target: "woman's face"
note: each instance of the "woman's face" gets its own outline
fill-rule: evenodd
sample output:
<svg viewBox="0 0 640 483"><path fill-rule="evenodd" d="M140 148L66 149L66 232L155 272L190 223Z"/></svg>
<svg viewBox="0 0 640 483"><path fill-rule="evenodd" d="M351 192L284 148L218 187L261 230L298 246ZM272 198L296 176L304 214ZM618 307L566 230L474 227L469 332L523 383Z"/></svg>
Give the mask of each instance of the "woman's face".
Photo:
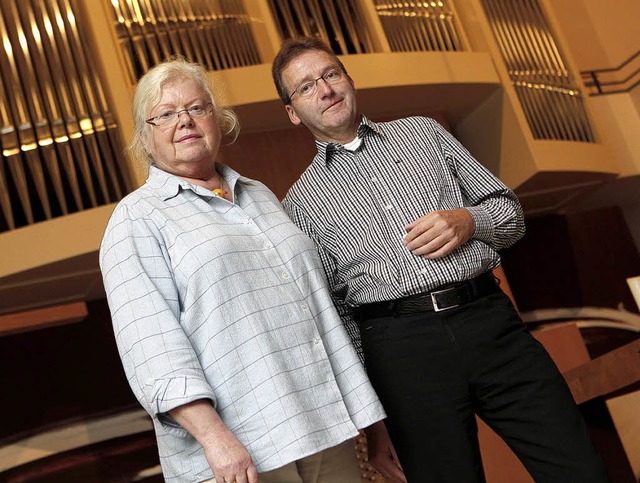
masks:
<svg viewBox="0 0 640 483"><path fill-rule="evenodd" d="M149 126L143 140L144 146L151 154L158 168L175 175L187 177L196 177L205 176L214 166L221 140L220 129L212 106L207 95L195 81L185 78L170 82L162 88L160 101L148 114L148 118L156 117L171 111L175 112L184 110L170 123L160 126ZM207 114L200 117L191 117L186 110L196 105L205 106Z"/></svg>

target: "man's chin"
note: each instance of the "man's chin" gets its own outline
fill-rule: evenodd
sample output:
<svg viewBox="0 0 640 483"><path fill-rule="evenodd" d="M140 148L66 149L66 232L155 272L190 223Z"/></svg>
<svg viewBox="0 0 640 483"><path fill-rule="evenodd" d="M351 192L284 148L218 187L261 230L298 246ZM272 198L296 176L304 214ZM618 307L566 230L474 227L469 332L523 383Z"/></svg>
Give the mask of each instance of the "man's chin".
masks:
<svg viewBox="0 0 640 483"><path fill-rule="evenodd" d="M348 129L352 125L353 121L353 117L347 112L340 112L332 115L324 118L324 126L334 129Z"/></svg>
<svg viewBox="0 0 640 483"><path fill-rule="evenodd" d="M339 101L326 108L323 112L325 113L336 110L343 106L343 100Z"/></svg>

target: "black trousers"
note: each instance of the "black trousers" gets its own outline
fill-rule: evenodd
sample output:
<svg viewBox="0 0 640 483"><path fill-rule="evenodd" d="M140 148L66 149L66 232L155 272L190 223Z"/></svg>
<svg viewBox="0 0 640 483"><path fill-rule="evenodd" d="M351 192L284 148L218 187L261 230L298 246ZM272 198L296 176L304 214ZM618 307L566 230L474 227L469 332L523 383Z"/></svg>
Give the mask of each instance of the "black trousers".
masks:
<svg viewBox="0 0 640 483"><path fill-rule="evenodd" d="M591 442L583 419L561 374L542 345L532 337L505 294L498 292L465 305L445 311L360 320L360 328L368 374L388 414L387 427L409 482L468 483L485 481L477 438L476 414L486 422L514 451L536 482L574 483L608 482L604 467Z"/></svg>

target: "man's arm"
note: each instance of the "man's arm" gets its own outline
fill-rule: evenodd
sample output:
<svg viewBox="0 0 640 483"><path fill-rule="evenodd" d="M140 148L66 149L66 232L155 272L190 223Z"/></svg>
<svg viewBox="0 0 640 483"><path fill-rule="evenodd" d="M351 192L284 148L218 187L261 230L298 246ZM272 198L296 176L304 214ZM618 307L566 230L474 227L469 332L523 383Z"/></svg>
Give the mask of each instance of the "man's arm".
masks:
<svg viewBox="0 0 640 483"><path fill-rule="evenodd" d="M204 449L207 460L218 482L258 483L258 473L247 450L229 430L222 421L209 400L202 399L177 407L169 412L175 421L192 435L201 445Z"/></svg>
<svg viewBox="0 0 640 483"><path fill-rule="evenodd" d="M458 183L466 204L458 209L434 211L429 213L406 226L405 246L417 255L422 255L428 258L439 258L450 253L473 237L486 243L497 251L514 243L524 234L524 219L521 206L515 194L475 159L460 142L440 125L433 120L436 137L441 151Z"/></svg>

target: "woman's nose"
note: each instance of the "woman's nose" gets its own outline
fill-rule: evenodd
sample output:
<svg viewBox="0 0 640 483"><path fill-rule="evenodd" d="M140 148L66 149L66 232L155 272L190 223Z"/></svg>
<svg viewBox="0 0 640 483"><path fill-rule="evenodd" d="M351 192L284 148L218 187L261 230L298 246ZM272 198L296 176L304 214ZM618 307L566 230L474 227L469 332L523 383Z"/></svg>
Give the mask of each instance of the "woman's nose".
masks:
<svg viewBox="0 0 640 483"><path fill-rule="evenodd" d="M193 125L194 122L193 119L189 113L188 110L182 110L177 113L178 117L178 124L181 128L182 127Z"/></svg>

